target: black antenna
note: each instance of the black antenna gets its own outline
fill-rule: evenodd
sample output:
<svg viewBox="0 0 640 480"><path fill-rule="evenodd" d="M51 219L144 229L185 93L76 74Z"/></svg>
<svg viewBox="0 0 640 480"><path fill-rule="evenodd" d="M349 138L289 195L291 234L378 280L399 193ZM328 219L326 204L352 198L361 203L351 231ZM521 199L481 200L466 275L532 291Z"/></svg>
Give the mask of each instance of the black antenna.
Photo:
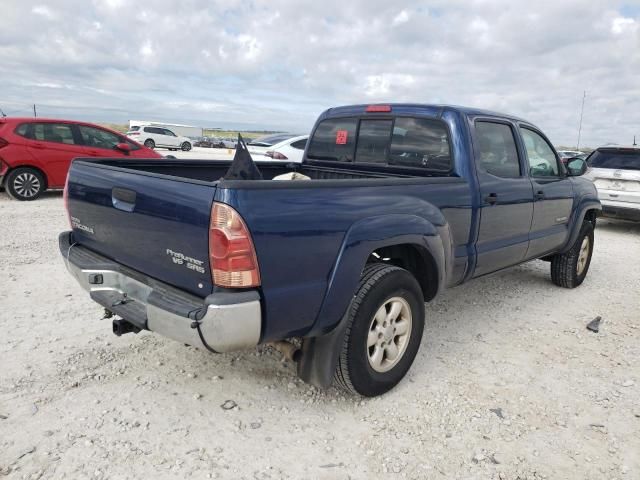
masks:
<svg viewBox="0 0 640 480"><path fill-rule="evenodd" d="M7 116L1 108L0 109L0 113L2 116L3 117L7 117ZM634 136L634 140L635 142L635 138Z"/></svg>
<svg viewBox="0 0 640 480"><path fill-rule="evenodd" d="M34 103L33 105L33 109L34 117L37 117L36 105Z"/></svg>
<svg viewBox="0 0 640 480"><path fill-rule="evenodd" d="M577 143L576 146L576 150L579 150L581 135L583 117L585 100L586 98L586 89L583 93L583 96L581 109L579 126Z"/></svg>
<svg viewBox="0 0 640 480"><path fill-rule="evenodd" d="M633 146L637 146L636 140L636 136L634 134L633 145Z"/></svg>

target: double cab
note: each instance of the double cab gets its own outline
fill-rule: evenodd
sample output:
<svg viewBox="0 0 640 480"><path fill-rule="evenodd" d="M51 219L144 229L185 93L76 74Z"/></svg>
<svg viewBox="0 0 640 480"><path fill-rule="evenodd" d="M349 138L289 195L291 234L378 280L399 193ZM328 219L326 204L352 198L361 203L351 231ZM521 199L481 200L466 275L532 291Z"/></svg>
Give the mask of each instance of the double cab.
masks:
<svg viewBox="0 0 640 480"><path fill-rule="evenodd" d="M438 105L395 104L343 106L323 112L313 128L301 164L259 163L262 179L240 180L224 179L231 162L194 160L76 159L70 170L64 195L72 229L59 235L60 250L69 271L96 302L114 316L113 329L118 334L147 330L214 352L227 352L269 342L297 362L298 376L322 388L334 382L347 391L366 396L376 396L390 390L406 375L420 346L428 305L443 289L538 258L550 262L551 281L560 287L575 288L585 280L593 253L595 218L602 209L593 183L581 177L587 166L581 158L564 166L545 134L530 122L511 116L469 108ZM281 181L273 178L294 171L301 180Z"/></svg>

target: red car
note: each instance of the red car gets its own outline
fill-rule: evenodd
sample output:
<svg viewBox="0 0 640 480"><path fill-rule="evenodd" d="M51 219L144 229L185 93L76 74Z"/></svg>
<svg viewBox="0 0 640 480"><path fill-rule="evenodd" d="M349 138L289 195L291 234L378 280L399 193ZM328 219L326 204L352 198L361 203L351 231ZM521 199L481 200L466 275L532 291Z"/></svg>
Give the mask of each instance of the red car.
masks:
<svg viewBox="0 0 640 480"><path fill-rule="evenodd" d="M77 157L111 157L164 158L160 154L129 139L124 135L109 129L89 123L61 120L34 118L0 118L0 186L4 186L9 195L18 200L35 200L47 189L59 189L64 187L66 176L72 160Z"/></svg>

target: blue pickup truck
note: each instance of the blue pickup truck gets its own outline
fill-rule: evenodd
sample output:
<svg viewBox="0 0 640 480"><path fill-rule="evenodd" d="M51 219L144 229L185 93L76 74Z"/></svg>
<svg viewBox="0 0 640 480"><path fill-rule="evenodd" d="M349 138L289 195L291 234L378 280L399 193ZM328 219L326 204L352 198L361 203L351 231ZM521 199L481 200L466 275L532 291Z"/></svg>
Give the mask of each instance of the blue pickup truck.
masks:
<svg viewBox="0 0 640 480"><path fill-rule="evenodd" d="M515 117L474 109L439 105L395 104L345 106L324 111L314 126L301 164L260 163L261 180L224 180L229 161L109 159L76 159L70 169L64 196L72 230L59 235L59 245L69 271L113 319L114 334L149 330L179 341L219 353L270 343L296 362L299 377L323 388L335 382L345 390L366 396L380 395L395 386L408 371L420 346L425 318L425 305L444 289L536 258L550 262L551 280L560 287L575 288L583 282L591 262L596 218L601 209L594 184L581 177L587 165L578 158L565 167L545 135L531 123ZM280 181L273 178L292 171L305 180Z"/></svg>

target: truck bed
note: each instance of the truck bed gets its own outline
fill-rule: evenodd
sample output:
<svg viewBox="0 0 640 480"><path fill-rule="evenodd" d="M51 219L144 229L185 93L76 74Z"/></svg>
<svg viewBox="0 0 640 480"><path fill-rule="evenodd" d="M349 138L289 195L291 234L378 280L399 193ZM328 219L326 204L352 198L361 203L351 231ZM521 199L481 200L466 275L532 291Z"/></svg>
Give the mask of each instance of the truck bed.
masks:
<svg viewBox="0 0 640 480"><path fill-rule="evenodd" d="M453 257L447 285L462 282L467 263L470 225L472 221L472 193L465 179L452 175L438 176L412 175L406 171L382 172L385 168L304 164L260 163L259 167L266 180L294 170L307 175L313 180L274 181L220 180L230 166L230 161L78 159L74 163L69 174L68 199L75 242L117 262L201 298L215 292L209 262L209 225L213 201L229 204L240 214L251 231L260 267L266 327L262 339L277 338L290 329L290 319L295 318L301 332L308 332L316 322L318 313L332 285L332 271L344 248L343 242L361 220L394 216L410 223L411 219L428 218L436 227L444 229L446 255Z"/></svg>

